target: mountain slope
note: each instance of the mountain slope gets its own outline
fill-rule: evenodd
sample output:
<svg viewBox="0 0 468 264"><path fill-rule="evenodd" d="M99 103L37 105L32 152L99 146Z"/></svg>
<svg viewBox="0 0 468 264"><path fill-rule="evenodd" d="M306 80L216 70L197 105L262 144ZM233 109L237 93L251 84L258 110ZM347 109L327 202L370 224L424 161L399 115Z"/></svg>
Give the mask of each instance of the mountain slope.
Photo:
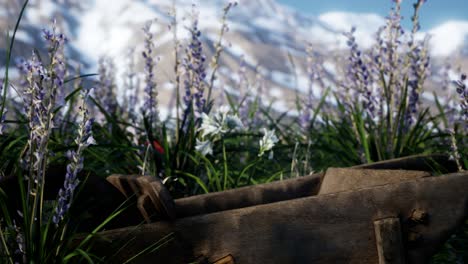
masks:
<svg viewBox="0 0 468 264"><path fill-rule="evenodd" d="M218 84L231 91L239 91L233 88L240 78L238 73L241 62L245 65L245 73L253 84L259 72L265 81L267 97L283 99L275 106L281 110L290 109L290 104L295 98L294 90L305 92L308 86L307 61L305 50L307 43L312 43L317 68L321 73L326 86L336 86L341 75L339 66L347 56L345 40L341 32L348 31L353 24L358 27L356 34L360 47L367 48L373 43L375 30L385 22L383 18L373 14L355 14L343 12L325 13L318 17L309 17L279 4L272 0L251 1L243 0L230 13L228 23L230 30L226 33L224 42L225 52L221 58L220 79ZM171 82L174 78L173 71L173 42L172 33L168 28L172 20L172 0L117 0L55 1L37 0L30 5L18 36L16 55L28 56L32 46L40 46L40 29L48 24L52 17L56 17L62 24L70 39L69 56L84 64L91 72L97 71L97 63L101 55L107 55L113 57L119 69L116 76L120 79L124 71L129 48L136 48L136 59L141 60L139 55L143 45L143 33L141 28L148 19L157 19L153 29L155 36L156 52L160 59L157 69L158 79L164 89L162 93L163 101L168 101L172 90ZM466 39L468 35L468 23L453 21L435 28L428 32L434 35L431 48L433 54L440 58L435 62L435 67L447 57L456 54L461 50L466 52ZM213 54L221 26L220 20L225 2L220 0L204 0L197 6L204 50L209 59ZM182 40L187 38L192 8L192 0L177 0L177 15L179 20L178 35ZM2 23L0 27L6 28L5 20L9 22L11 27L20 5L8 0L0 0ZM315 86L314 95L321 95L320 86ZM447 44L448 36L452 41ZM4 54L0 53L3 62Z"/></svg>

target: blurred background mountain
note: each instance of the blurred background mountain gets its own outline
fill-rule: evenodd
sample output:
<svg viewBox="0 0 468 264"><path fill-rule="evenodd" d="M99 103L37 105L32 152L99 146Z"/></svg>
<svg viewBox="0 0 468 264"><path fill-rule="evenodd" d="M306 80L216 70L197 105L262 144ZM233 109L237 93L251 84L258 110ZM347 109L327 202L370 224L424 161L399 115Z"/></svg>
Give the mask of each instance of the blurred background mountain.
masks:
<svg viewBox="0 0 468 264"><path fill-rule="evenodd" d="M314 16L272 0L239 1L239 3L229 14L227 24L229 29L223 42L224 52L220 59L219 78L216 82L217 86L232 94L246 93L238 89L250 89L250 93L257 93L261 88L267 103L272 102L275 109L281 112L292 109L292 105L298 96L307 92L310 76L310 65L319 77L313 84L313 95L318 99L326 87L335 88L343 82L344 70L342 66L349 53L343 33L350 30L352 26L357 26L356 37L361 49L367 49L373 47L376 30L386 22L382 14L333 11ZM156 19L152 30L155 36L156 54L160 59L156 69L161 101L168 103L174 91L174 42L172 30L170 26L174 19L174 1L178 21L177 34L183 44L187 36L191 20L192 0L41 0L31 1L17 35L17 40L14 50L14 57L29 57L34 47L43 48L42 29L50 26L51 19L55 18L70 40L67 51L70 67L80 67L82 72L91 73L97 72L99 58L106 56L112 58L117 66L115 75L119 83L123 83L126 66L131 58L135 57L137 68L141 70L143 66L141 53L145 39L142 28L146 21ZM432 76L428 82L429 90L438 92L444 81L443 75L456 80L459 72L468 70L468 20L448 20L423 30L417 37L422 38L426 33L431 35L430 50L432 57ZM221 19L226 1L216 0L204 0L197 3L204 51L209 62L214 53L222 25ZM17 0L0 0L0 29L4 32L13 29L23 1ZM5 66L6 38L4 33L0 38L0 68ZM422 97L432 101L432 94L426 93ZM244 75L248 84L239 87ZM125 95L125 86L120 85L120 94ZM18 71L12 70L13 77L18 77ZM405 26L410 19L406 18Z"/></svg>

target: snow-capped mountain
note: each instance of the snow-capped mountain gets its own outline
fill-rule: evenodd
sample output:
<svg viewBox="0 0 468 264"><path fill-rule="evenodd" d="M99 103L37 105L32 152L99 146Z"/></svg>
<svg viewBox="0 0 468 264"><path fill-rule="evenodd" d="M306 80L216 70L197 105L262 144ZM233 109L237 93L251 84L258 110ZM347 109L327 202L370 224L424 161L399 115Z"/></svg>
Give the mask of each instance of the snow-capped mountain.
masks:
<svg viewBox="0 0 468 264"><path fill-rule="evenodd" d="M316 17L306 16L297 11L279 4L273 0L242 0L229 14L227 23L230 29L225 35L224 47L225 51L221 59L220 80L228 91L232 82L238 79L239 64L245 60L246 75L253 81L260 72L265 80L270 97L293 101L295 94L291 90L306 91L308 83L305 46L310 43L319 67L325 77L326 86L332 85L340 73L339 64L345 53L346 42L342 34L353 26L357 27L356 37L360 46L364 48L370 47L374 41L374 32L386 22L384 18L374 14L357 14L342 12L329 12ZM182 41L187 38L191 17L193 0L37 0L31 1L17 36L18 43L15 49L15 55L29 55L30 47L40 46L40 29L47 26L52 18L56 18L67 34L70 40L69 56L85 65L92 72L96 72L98 59L104 55L113 57L120 70L116 76L121 76L127 59L129 48L136 48L137 59L143 46L143 33L141 29L146 21L156 19L153 28L157 50L160 61L157 67L159 80L168 95L171 90L170 81L174 79L172 70L173 60L173 33L168 27L173 19L173 5L175 1L178 21L177 34ZM452 21L428 31L432 36L431 51L434 56L442 58L456 54L467 54L468 22ZM228 2L221 0L205 0L197 2L196 9L199 13L199 23L202 33L203 46L208 59L213 55L220 31L223 8ZM0 0L0 28L12 28L21 5L21 1ZM4 62L5 50L0 48L0 59ZM278 103L277 108L284 110L289 105ZM318 95L322 92L315 89L314 94ZM5 44L5 39L2 35L0 41Z"/></svg>

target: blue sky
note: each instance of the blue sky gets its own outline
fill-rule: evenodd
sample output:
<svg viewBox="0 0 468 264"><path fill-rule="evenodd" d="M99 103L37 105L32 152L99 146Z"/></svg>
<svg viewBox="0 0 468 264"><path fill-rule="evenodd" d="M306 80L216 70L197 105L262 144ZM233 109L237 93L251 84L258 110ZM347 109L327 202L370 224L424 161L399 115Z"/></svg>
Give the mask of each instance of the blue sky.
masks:
<svg viewBox="0 0 468 264"><path fill-rule="evenodd" d="M365 13L376 13L380 15L385 16L393 4L391 0L335 0L331 1L315 0L276 0L281 3L290 6L307 14L315 15L319 15L326 12L335 11L343 11ZM427 0L421 11L421 22L422 30L427 30L444 22L450 20L464 20L468 21L468 0ZM405 26L409 27L410 23L410 19L413 10L412 5L416 0L403 0L403 13L405 20Z"/></svg>

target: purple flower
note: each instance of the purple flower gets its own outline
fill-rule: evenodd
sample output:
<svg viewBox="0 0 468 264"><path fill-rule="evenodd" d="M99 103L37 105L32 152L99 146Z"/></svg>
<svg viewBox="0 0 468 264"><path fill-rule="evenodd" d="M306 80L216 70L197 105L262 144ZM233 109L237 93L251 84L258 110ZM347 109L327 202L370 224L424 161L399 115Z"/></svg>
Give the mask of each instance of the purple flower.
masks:
<svg viewBox="0 0 468 264"><path fill-rule="evenodd" d="M64 45L68 40L66 36L62 33L57 31L57 23L55 19L53 21L51 29L43 29L44 38L47 43L51 65L50 66L53 70L54 74L50 74L51 82L53 82L53 87L51 90L51 97L53 98L54 104L61 105L65 105L65 100L64 100L66 92L64 88L64 80L67 73L66 70L66 64L64 52ZM53 107L53 106L49 104L49 107Z"/></svg>
<svg viewBox="0 0 468 264"><path fill-rule="evenodd" d="M82 156L83 151L90 145L94 145L96 143L92 135L92 126L94 122L94 119L90 118L86 106L86 101L89 95L89 91L85 90L82 94L82 104L79 108L80 114L82 118L82 121L79 126L78 135L75 141L78 147L76 151L71 150L66 153L66 156L71 162L67 165L65 178L63 186L59 191L58 196L58 202L52 220L57 226L61 220L63 220L70 207L73 200L74 192L79 183L78 174L82 169L84 160Z"/></svg>
<svg viewBox="0 0 468 264"><path fill-rule="evenodd" d="M457 94L459 95L461 112L460 112L462 121L464 118L465 125L465 129L468 125L468 90L466 86L467 75L466 74L462 74L459 80L453 82L455 83L456 89Z"/></svg>
<svg viewBox="0 0 468 264"><path fill-rule="evenodd" d="M29 154L25 156L25 162L30 169L32 166L33 175L29 175L34 182L39 182L41 179L43 166L42 165L47 151L46 147L53 123L51 119L52 114L50 105L54 103L52 96L52 93L47 93L46 87L50 79L49 74L39 61L35 53L33 53L32 58L24 63L24 68L26 72L28 86L24 92L25 96L24 97L25 102L24 106L29 120L28 124L29 134L28 144Z"/></svg>
<svg viewBox="0 0 468 264"><path fill-rule="evenodd" d="M454 160L457 165L457 167L459 171L464 171L460 162L461 160L461 156L457 146L457 141L455 137L455 132L451 129L447 129L447 131L446 131L450 136L450 160Z"/></svg>
<svg viewBox="0 0 468 264"><path fill-rule="evenodd" d="M185 69L185 78L184 83L185 91L184 102L187 106L193 104L197 113L201 115L205 110L206 99L204 97L204 83L206 76L206 70L204 65L206 60L205 56L203 54L202 43L200 39L201 33L198 27L198 12L196 12L194 5L192 12L192 26L190 29L191 38L186 50L186 57L183 61L183 65Z"/></svg>
<svg viewBox="0 0 468 264"><path fill-rule="evenodd" d="M372 86L372 77L370 72L369 67L365 61L366 59L363 53L359 48L353 33L357 30L353 27L350 32L344 34L348 39L347 43L350 50L349 62L347 70L347 79L348 83L347 86L351 88L360 95L359 99L361 103L363 108L370 117L373 118L375 117L375 109L376 100L373 95Z"/></svg>
<svg viewBox="0 0 468 264"><path fill-rule="evenodd" d="M135 49L131 48L128 52L127 57L127 62L125 74L125 87L127 87L125 92L124 101L123 105L127 105L127 113L129 118L135 123L137 119L135 112L135 106L137 103L137 99L139 92L139 79L135 71L135 62L134 55Z"/></svg>
<svg viewBox="0 0 468 264"><path fill-rule="evenodd" d="M142 111L152 125L159 122L158 102L157 99L158 94L154 70L156 63L153 53L154 49L153 35L150 30L151 29L152 21L148 21L143 28L145 35L145 49L142 53L145 63L145 84L144 93L145 95L144 104L142 108Z"/></svg>
<svg viewBox="0 0 468 264"><path fill-rule="evenodd" d="M419 96L423 89L423 85L426 79L429 74L430 58L428 54L428 40L427 38L411 48L411 51L409 55L410 61L410 74L408 83L409 89L409 97L407 110L405 118L405 130L408 130L411 125L415 122L419 106Z"/></svg>
<svg viewBox="0 0 468 264"><path fill-rule="evenodd" d="M117 107L116 91L115 76L115 65L112 59L105 57L101 57L99 60L99 66L98 70L99 74L99 81L98 90L96 90L97 95L100 99L104 108L108 114L113 115L116 113Z"/></svg>

